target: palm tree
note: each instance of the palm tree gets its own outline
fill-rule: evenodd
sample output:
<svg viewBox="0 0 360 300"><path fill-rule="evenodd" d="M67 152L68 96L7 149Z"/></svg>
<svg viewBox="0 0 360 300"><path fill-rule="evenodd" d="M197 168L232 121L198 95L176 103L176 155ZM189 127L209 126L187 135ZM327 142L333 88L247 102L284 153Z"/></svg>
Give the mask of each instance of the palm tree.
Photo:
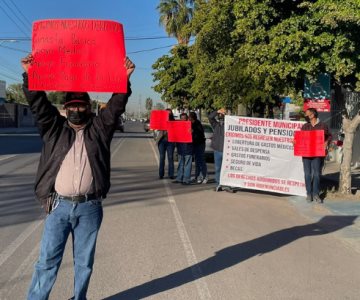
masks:
<svg viewBox="0 0 360 300"><path fill-rule="evenodd" d="M187 45L190 39L191 33L185 30L186 26L190 23L193 13L193 8L194 0L160 0L160 3L157 8L160 14L160 23L165 29L169 36L174 36L177 40L179 45Z"/></svg>

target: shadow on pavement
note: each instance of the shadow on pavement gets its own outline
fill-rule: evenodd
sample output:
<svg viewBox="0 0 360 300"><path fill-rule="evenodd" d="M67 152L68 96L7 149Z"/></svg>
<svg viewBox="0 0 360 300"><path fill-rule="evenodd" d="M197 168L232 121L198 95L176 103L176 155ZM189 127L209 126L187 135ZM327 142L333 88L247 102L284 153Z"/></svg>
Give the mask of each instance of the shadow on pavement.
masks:
<svg viewBox="0 0 360 300"><path fill-rule="evenodd" d="M353 224L357 216L325 216L317 222L311 224L291 227L268 234L252 240L227 247L215 253L215 255L192 266L168 275L142 284L108 297L104 300L129 299L141 299L172 289L231 267L255 256L271 252L303 237L322 235L342 229Z"/></svg>
<svg viewBox="0 0 360 300"><path fill-rule="evenodd" d="M0 136L0 143L1 144L0 151L0 155L18 154L39 153L41 152L42 142L41 138L37 135L22 135L21 137L17 136Z"/></svg>

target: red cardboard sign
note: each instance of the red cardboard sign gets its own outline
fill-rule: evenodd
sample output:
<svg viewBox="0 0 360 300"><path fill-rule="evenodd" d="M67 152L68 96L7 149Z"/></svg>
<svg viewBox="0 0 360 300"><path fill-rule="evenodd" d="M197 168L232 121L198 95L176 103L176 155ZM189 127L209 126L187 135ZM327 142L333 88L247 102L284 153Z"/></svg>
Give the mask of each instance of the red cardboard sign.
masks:
<svg viewBox="0 0 360 300"><path fill-rule="evenodd" d="M35 59L29 70L29 89L34 90L73 91L86 92L90 91L103 92L114 92L125 93L127 89L127 78L125 66L125 51L123 27L120 23L112 21L72 19L62 19L57 20L43 20L34 22L32 34L32 53Z"/></svg>
<svg viewBox="0 0 360 300"><path fill-rule="evenodd" d="M321 157L325 156L324 137L324 130L310 130L308 131L295 131L294 134L295 143L294 146L294 156L311 157Z"/></svg>
<svg viewBox="0 0 360 300"><path fill-rule="evenodd" d="M168 141L171 142L191 143L192 141L191 121L168 121L167 127L168 133Z"/></svg>
<svg viewBox="0 0 360 300"><path fill-rule="evenodd" d="M315 109L319 112L330 112L331 110L330 100L324 99L315 100L309 99L305 99L304 102L303 106L303 110L305 111L310 108L314 108Z"/></svg>
<svg viewBox="0 0 360 300"><path fill-rule="evenodd" d="M165 110L153 110L151 111L150 120L150 129L161 130L167 130L167 123L169 120L169 111Z"/></svg>

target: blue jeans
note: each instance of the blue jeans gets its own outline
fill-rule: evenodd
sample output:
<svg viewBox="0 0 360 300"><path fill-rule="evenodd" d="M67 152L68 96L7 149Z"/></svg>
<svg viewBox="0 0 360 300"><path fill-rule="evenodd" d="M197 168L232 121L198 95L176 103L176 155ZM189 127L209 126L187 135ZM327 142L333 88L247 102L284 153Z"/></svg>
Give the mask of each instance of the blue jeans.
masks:
<svg viewBox="0 0 360 300"><path fill-rule="evenodd" d="M179 162L178 166L177 173L176 181L180 182L189 183L191 182L191 178L192 160L192 155L179 155Z"/></svg>
<svg viewBox="0 0 360 300"><path fill-rule="evenodd" d="M201 174L203 178L207 177L207 167L205 159L205 143L197 145L195 144L194 143L193 148L195 159L195 178L198 178L200 175Z"/></svg>
<svg viewBox="0 0 360 300"><path fill-rule="evenodd" d="M215 180L218 185L220 184L220 177L222 161L223 156L223 152L215 151L214 150L214 155L215 173Z"/></svg>
<svg viewBox="0 0 360 300"><path fill-rule="evenodd" d="M173 142L169 142L166 140L162 139L158 144L159 153L160 157L159 159L160 163L159 168L159 177L164 177L165 171L164 172L165 166L165 157L167 153L168 165L168 176L173 178L174 174L174 159L173 154L174 156L174 150L175 146Z"/></svg>
<svg viewBox="0 0 360 300"><path fill-rule="evenodd" d="M320 182L321 168L323 163L323 159L322 157L318 157L308 158L303 157L303 162L305 179L305 183L307 195L312 195L314 196L319 195L320 191Z"/></svg>
<svg viewBox="0 0 360 300"><path fill-rule="evenodd" d="M62 259L66 243L70 232L72 236L73 246L74 270L74 300L86 300L86 295L93 267L96 243L98 233L102 220L103 212L101 200L94 200L82 203L72 203L60 198L55 200L53 211L46 217L39 258L36 264L28 294L27 300L47 300L55 282Z"/></svg>

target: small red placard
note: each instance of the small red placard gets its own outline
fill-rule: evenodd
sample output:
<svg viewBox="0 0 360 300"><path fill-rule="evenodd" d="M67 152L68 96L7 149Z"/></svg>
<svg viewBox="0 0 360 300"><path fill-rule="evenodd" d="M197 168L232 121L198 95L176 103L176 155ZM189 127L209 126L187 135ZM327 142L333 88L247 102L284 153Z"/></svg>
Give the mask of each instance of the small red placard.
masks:
<svg viewBox="0 0 360 300"><path fill-rule="evenodd" d="M86 92L90 91L99 92L114 92L125 93L127 89L127 79L125 65L125 51L123 27L119 22L100 20L61 19L57 20L43 20L34 22L32 34L32 53L35 59L29 70L29 89L34 90L73 91Z"/></svg>
<svg viewBox="0 0 360 300"><path fill-rule="evenodd" d="M150 128L156 130L167 130L167 124L169 120L169 111L165 110L153 110L151 111L150 120Z"/></svg>
<svg viewBox="0 0 360 300"><path fill-rule="evenodd" d="M310 108L314 108L315 109L319 112L330 112L331 110L330 100L326 99L315 100L309 99L305 99L304 101L303 110L305 111Z"/></svg>
<svg viewBox="0 0 360 300"><path fill-rule="evenodd" d="M168 141L171 142L191 143L192 142L191 123L190 121L168 121L168 126L167 124L168 132Z"/></svg>
<svg viewBox="0 0 360 300"><path fill-rule="evenodd" d="M305 131L295 131L294 136L294 156L311 157L325 157L324 136L324 130L313 130Z"/></svg>

